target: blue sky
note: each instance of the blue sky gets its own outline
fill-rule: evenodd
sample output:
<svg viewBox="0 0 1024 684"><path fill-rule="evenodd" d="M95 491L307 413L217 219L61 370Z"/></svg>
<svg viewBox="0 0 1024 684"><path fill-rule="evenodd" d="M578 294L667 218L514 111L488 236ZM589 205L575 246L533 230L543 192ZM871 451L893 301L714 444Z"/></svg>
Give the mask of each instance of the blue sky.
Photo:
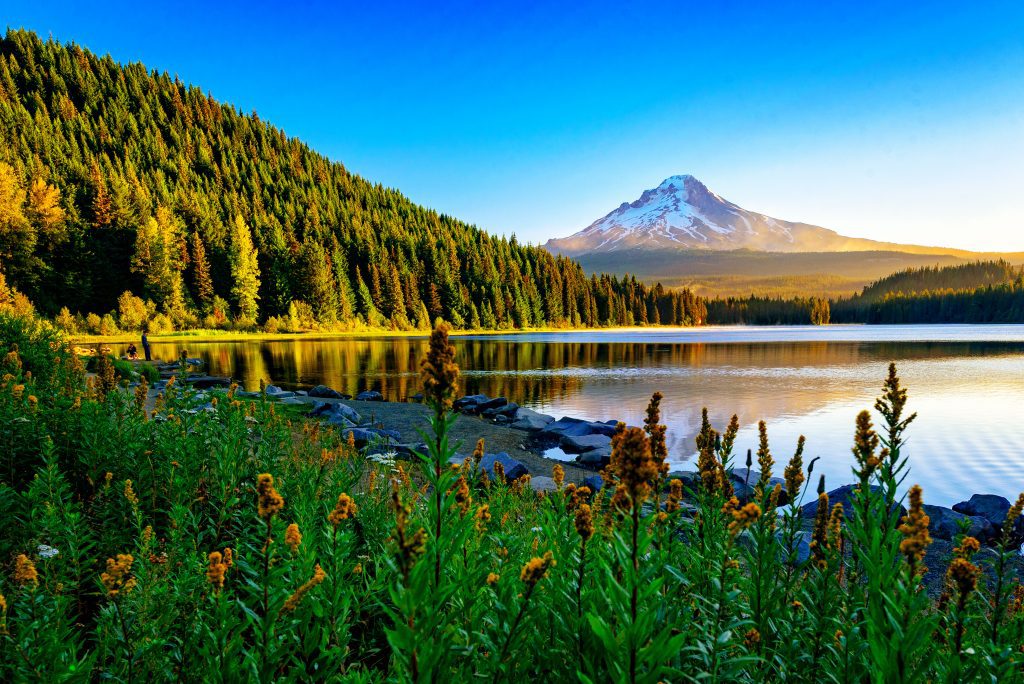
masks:
<svg viewBox="0 0 1024 684"><path fill-rule="evenodd" d="M779 218L812 222L853 236L980 249L1024 250L1024 4L1017 2L724 2L478 3L300 2L286 8L266 3L181 3L154 9L139 3L6 2L0 21L171 73L279 126L357 173L403 191L416 201L498 232L537 242L576 231L670 175L691 172L726 199Z"/></svg>

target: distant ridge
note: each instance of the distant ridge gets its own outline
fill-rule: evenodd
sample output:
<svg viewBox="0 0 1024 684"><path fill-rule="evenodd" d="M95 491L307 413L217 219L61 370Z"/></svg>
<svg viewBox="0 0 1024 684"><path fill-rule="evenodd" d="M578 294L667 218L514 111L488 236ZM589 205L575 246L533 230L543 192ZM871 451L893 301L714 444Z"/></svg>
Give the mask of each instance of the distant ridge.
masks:
<svg viewBox="0 0 1024 684"><path fill-rule="evenodd" d="M544 246L551 252L573 256L629 250L661 251L690 250L733 250L744 249L765 252L823 252L894 251L910 254L942 255L969 258L1004 255L930 246L909 245L843 236L833 230L805 223L786 221L742 208L718 195L692 175L676 175L668 178L655 188L644 191L636 201L623 204L582 230L568 237L549 240ZM1024 257L1024 253L1015 253L1007 257Z"/></svg>

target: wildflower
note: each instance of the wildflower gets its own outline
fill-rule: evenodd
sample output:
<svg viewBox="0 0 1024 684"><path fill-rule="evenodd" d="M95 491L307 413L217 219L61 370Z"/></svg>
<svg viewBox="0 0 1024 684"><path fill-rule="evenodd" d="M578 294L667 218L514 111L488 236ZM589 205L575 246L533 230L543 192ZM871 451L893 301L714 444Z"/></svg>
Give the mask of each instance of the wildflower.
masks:
<svg viewBox="0 0 1024 684"><path fill-rule="evenodd" d="M616 486L611 503L614 510L621 511L629 511L632 505L627 488L623 483Z"/></svg>
<svg viewBox="0 0 1024 684"><path fill-rule="evenodd" d="M5 596L0 592L0 636L5 636L8 632L6 624L7 602Z"/></svg>
<svg viewBox="0 0 1024 684"><path fill-rule="evenodd" d="M233 566L233 550L229 547L225 547L223 554L223 561L226 567L229 568Z"/></svg>
<svg viewBox="0 0 1024 684"><path fill-rule="evenodd" d="M135 580L130 575L134 557L129 554L118 554L115 559L107 559L106 566L106 571L101 574L101 580L109 597L114 598L123 592L128 593L135 585Z"/></svg>
<svg viewBox="0 0 1024 684"><path fill-rule="evenodd" d="M358 508L351 497L346 493L341 493L338 498L335 507L328 516L328 520L336 527L341 524L342 521L355 516L358 510Z"/></svg>
<svg viewBox="0 0 1024 684"><path fill-rule="evenodd" d="M499 461L494 461L493 468L495 477L498 482L505 482L505 472L503 464Z"/></svg>
<svg viewBox="0 0 1024 684"><path fill-rule="evenodd" d="M902 413L907 401L907 390L901 387L895 363L890 363L887 378L883 386L883 395L875 402L875 408L883 417L889 428L888 441L890 445L899 445L899 438L904 429L918 416L914 413L902 420Z"/></svg>
<svg viewBox="0 0 1024 684"><path fill-rule="evenodd" d="M733 520L729 525L729 531L734 536L738 535L740 532L750 527L760 517L762 512L759 506L751 501L733 513Z"/></svg>
<svg viewBox="0 0 1024 684"><path fill-rule="evenodd" d="M30 412L34 412L37 408L38 404L38 400L36 396L30 394L27 399L29 406Z"/></svg>
<svg viewBox="0 0 1024 684"><path fill-rule="evenodd" d="M546 551L542 557L534 557L524 565L521 571L520 579L528 588L532 588L542 579L546 578L549 568L556 564L551 551Z"/></svg>
<svg viewBox="0 0 1024 684"><path fill-rule="evenodd" d="M738 559L730 559L726 562L725 567L729 569L739 569L740 565Z"/></svg>
<svg viewBox="0 0 1024 684"><path fill-rule="evenodd" d="M357 563L353 568L352 573L355 575L359 575L363 574L363 567L361 562L357 562Z"/></svg>
<svg viewBox="0 0 1024 684"><path fill-rule="evenodd" d="M296 523L292 523L287 526L285 534L285 543L291 550L293 554L297 552L302 540L302 536L298 526Z"/></svg>
<svg viewBox="0 0 1024 684"><path fill-rule="evenodd" d="M619 481L620 487L624 487L632 506L639 507L648 496L651 490L651 482L657 479L659 475L658 464L652 454L650 441L642 429L634 427L627 428L623 426L618 429L612 441L611 467Z"/></svg>
<svg viewBox="0 0 1024 684"><path fill-rule="evenodd" d="M784 476L788 497L790 502L795 503L799 494L800 489L805 480L803 469L802 454L804 449L805 439L801 434L798 440L796 451L784 470Z"/></svg>
<svg viewBox="0 0 1024 684"><path fill-rule="evenodd" d="M874 452L879 444L879 438L874 431L868 410L859 413L856 420L855 442L853 453L860 467L859 474L862 481L866 481L870 475L881 462Z"/></svg>
<svg viewBox="0 0 1024 684"><path fill-rule="evenodd" d="M709 493L714 493L722 490L722 480L720 476L720 465L715 456L715 444L718 434L711 428L706 407L702 412L702 427L696 438L698 453L697 466L703 489Z"/></svg>
<svg viewBox="0 0 1024 684"><path fill-rule="evenodd" d="M825 552L828 546L827 541L827 535L829 516L829 498L827 493L823 493L819 494L812 535L812 539L809 545L811 554L818 568L823 569L827 566L827 562Z"/></svg>
<svg viewBox="0 0 1024 684"><path fill-rule="evenodd" d="M759 631L753 627L747 631L744 636L744 645L749 648L754 648L760 643L761 637Z"/></svg>
<svg viewBox="0 0 1024 684"><path fill-rule="evenodd" d="M152 540L154 533L153 529L151 525L148 525L143 529L141 537L143 546L149 546Z"/></svg>
<svg viewBox="0 0 1024 684"><path fill-rule="evenodd" d="M472 460L474 464L479 465L485 453L485 441L482 437L478 439L472 455Z"/></svg>
<svg viewBox="0 0 1024 684"><path fill-rule="evenodd" d="M436 412L443 413L450 409L454 398L459 369L454 361L455 348L448 340L449 326L442 322L433 331L430 338L428 355L421 365L421 375L425 397L435 408Z"/></svg>
<svg viewBox="0 0 1024 684"><path fill-rule="evenodd" d="M372 494L375 490L375 486L376 482L377 474L376 470L372 470L369 475L367 487L367 491Z"/></svg>
<svg viewBox="0 0 1024 684"><path fill-rule="evenodd" d="M592 513L590 505L586 504L581 504L578 509L576 514L574 523L577 532L580 536L584 544L594 535L594 527L592 517Z"/></svg>
<svg viewBox="0 0 1024 684"><path fill-rule="evenodd" d="M1024 511L1024 492L1022 492L1016 501L1009 509L1002 528L1002 535L1005 540L1009 540L1019 519Z"/></svg>
<svg viewBox="0 0 1024 684"><path fill-rule="evenodd" d="M486 582L488 586L495 586L500 579L500 575L491 571L486 578Z"/></svg>
<svg viewBox="0 0 1024 684"><path fill-rule="evenodd" d="M59 554L59 550L51 546L44 544L40 544L37 548L37 552L41 559L47 560L55 557Z"/></svg>
<svg viewBox="0 0 1024 684"><path fill-rule="evenodd" d="M681 480L676 477L669 481L669 492L666 504L666 512L673 512L679 510L680 506L680 502L683 496L683 485Z"/></svg>
<svg viewBox="0 0 1024 684"><path fill-rule="evenodd" d="M223 553L216 551L208 553L208 565L206 573L207 581L213 586L215 590L219 590L223 588L226 574L229 566L223 562Z"/></svg>
<svg viewBox="0 0 1024 684"><path fill-rule="evenodd" d="M324 581L326 574L318 563L314 569L314 573L312 578L298 588L286 601L281 612L286 613L294 611L307 593Z"/></svg>
<svg viewBox="0 0 1024 684"><path fill-rule="evenodd" d="M475 514L475 528L478 533L483 533L486 529L486 525L491 521L491 514L489 510L489 505L485 503L479 506Z"/></svg>
<svg viewBox="0 0 1024 684"><path fill-rule="evenodd" d="M755 488L755 497L759 499L763 496L766 487L770 482L774 460L771 454L768 440L766 424L762 419L758 424L759 440L759 447L757 453L757 460L760 471L760 476Z"/></svg>
<svg viewBox="0 0 1024 684"><path fill-rule="evenodd" d="M449 493L454 492L455 505L459 510L462 515L466 514L471 506L472 500L468 484L464 476L460 476L452 487Z"/></svg>
<svg viewBox="0 0 1024 684"><path fill-rule="evenodd" d="M259 475L257 484L258 502L258 515L269 523L270 518L281 510L284 505L284 501L277 491L274 486L274 480L272 475L265 473Z"/></svg>
<svg viewBox="0 0 1024 684"><path fill-rule="evenodd" d="M655 462L657 470L661 477L668 473L669 465L667 460L668 454L665 436L666 432L666 426L660 424L660 405L663 395L659 392L655 392L652 396L647 409L644 421L644 430L649 437L651 454Z"/></svg>
<svg viewBox="0 0 1024 684"><path fill-rule="evenodd" d="M22 396L25 389L25 384L17 384L12 387L12 392L15 398L16 399L20 399Z"/></svg>
<svg viewBox="0 0 1024 684"><path fill-rule="evenodd" d="M560 464L555 464L552 469L552 478L555 483L556 489L561 490L563 485L564 479L565 474L564 469Z"/></svg>
<svg viewBox="0 0 1024 684"><path fill-rule="evenodd" d="M838 549L842 542L842 525L844 517L844 511L842 503L836 503L833 507L829 518L827 538L830 548Z"/></svg>
<svg viewBox="0 0 1024 684"><path fill-rule="evenodd" d="M969 536L965 536L961 541L960 545L954 549L954 555L962 559L970 560L972 556L980 550L980 544L976 538Z"/></svg>
<svg viewBox="0 0 1024 684"><path fill-rule="evenodd" d="M908 495L910 507L899 528L904 537L900 544L900 552L904 555L913 572L917 572L917 566L924 558L927 548L931 543L929 532L929 516L923 511L922 490L919 485L913 485L909 491Z"/></svg>
<svg viewBox="0 0 1024 684"><path fill-rule="evenodd" d="M108 471L104 477L104 487L109 488L112 482L113 477L113 473Z"/></svg>
<svg viewBox="0 0 1024 684"><path fill-rule="evenodd" d="M835 633L833 638L833 642L836 648L841 648L844 637L844 633L841 629L837 629Z"/></svg>
<svg viewBox="0 0 1024 684"><path fill-rule="evenodd" d="M24 554L20 554L16 559L15 564L14 581L23 586L31 584L33 587L38 586L38 574L34 563Z"/></svg>
<svg viewBox="0 0 1024 684"><path fill-rule="evenodd" d="M146 402L148 398L148 394L149 388L147 379L143 376L134 391L134 397L137 409L141 411L145 409Z"/></svg>
<svg viewBox="0 0 1024 684"><path fill-rule="evenodd" d="M980 568L964 558L958 557L952 560L947 571L947 578L952 587L956 589L962 598L973 592L977 585L978 578L980 574Z"/></svg>
<svg viewBox="0 0 1024 684"><path fill-rule="evenodd" d="M591 495L591 491L589 487L585 486L578 487L574 484L570 483L566 488L566 493L568 497L566 505L567 511L573 511L583 502L587 501Z"/></svg>
<svg viewBox="0 0 1024 684"><path fill-rule="evenodd" d="M138 506L139 500L133 489L132 480L126 478L124 486L124 497L133 508Z"/></svg>
<svg viewBox="0 0 1024 684"><path fill-rule="evenodd" d="M803 608L803 604L798 600L793 600L790 605L790 607L794 610L799 610Z"/></svg>

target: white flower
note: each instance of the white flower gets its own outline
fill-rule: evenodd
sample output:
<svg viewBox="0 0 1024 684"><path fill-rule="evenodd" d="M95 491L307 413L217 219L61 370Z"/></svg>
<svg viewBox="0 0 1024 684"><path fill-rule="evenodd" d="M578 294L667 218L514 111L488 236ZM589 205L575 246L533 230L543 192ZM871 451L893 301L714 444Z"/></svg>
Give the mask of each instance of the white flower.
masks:
<svg viewBox="0 0 1024 684"><path fill-rule="evenodd" d="M49 559L54 557L59 554L59 550L55 548L45 544L40 544L37 548L38 555L43 559Z"/></svg>

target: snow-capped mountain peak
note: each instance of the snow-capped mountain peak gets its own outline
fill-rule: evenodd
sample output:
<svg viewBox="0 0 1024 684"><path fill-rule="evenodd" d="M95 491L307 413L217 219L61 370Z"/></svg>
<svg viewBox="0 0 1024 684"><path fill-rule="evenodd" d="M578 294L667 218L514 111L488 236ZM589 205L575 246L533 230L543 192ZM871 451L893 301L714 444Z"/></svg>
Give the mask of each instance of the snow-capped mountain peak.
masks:
<svg viewBox="0 0 1024 684"><path fill-rule="evenodd" d="M672 175L654 188L646 190L635 201L623 204L578 233L566 238L550 240L546 246L550 251L569 254L615 251L621 249L659 249L663 248L728 250L745 248L767 251L806 251L835 249L839 250L852 249L851 240L824 228L774 219L765 215L746 210L716 194L693 175Z"/></svg>

